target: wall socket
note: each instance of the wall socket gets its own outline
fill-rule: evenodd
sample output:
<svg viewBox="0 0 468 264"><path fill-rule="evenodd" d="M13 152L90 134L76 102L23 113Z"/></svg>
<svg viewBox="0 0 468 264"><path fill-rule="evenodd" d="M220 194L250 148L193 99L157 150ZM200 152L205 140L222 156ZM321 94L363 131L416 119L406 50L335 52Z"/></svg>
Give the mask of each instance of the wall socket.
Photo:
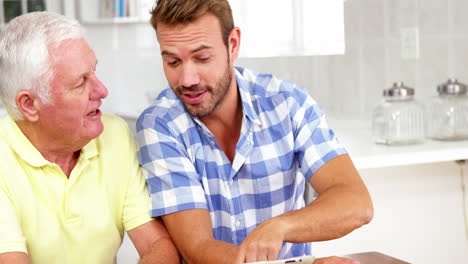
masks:
<svg viewBox="0 0 468 264"><path fill-rule="evenodd" d="M402 59L418 59L420 55L419 31L420 30L416 27L409 27L407 28L401 28L400 33L401 55Z"/></svg>

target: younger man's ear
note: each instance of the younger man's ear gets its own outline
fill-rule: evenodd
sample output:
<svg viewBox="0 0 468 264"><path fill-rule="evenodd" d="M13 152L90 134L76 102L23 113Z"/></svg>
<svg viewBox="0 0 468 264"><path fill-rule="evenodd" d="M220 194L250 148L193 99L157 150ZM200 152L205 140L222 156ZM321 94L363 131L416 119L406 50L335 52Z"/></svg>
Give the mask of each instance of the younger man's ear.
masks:
<svg viewBox="0 0 468 264"><path fill-rule="evenodd" d="M237 27L235 27L231 30L228 41L230 57L232 63L233 62L238 58L239 54L240 45L241 37L241 33L239 28Z"/></svg>
<svg viewBox="0 0 468 264"><path fill-rule="evenodd" d="M39 100L41 100L30 91L22 91L17 94L16 99L16 104L19 110L23 115L25 119L31 122L36 122L39 118Z"/></svg>

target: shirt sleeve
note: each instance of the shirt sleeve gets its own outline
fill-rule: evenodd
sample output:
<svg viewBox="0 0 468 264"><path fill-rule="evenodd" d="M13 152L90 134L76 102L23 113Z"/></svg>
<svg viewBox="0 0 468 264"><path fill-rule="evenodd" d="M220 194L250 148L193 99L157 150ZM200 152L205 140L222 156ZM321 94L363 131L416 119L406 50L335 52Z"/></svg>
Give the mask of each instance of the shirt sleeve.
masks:
<svg viewBox="0 0 468 264"><path fill-rule="evenodd" d="M5 191L0 184L0 249L0 253L13 252L22 252L27 253L26 240L23 234L19 220L14 206Z"/></svg>
<svg viewBox="0 0 468 264"><path fill-rule="evenodd" d="M290 104L292 121L294 128L294 134L295 140L294 144L295 154L298 158L300 169L309 182L312 176L319 168L332 159L340 155L348 153L338 140L333 130L329 128L323 111L306 91L298 87L294 87L292 95L290 98Z"/></svg>
<svg viewBox="0 0 468 264"><path fill-rule="evenodd" d="M150 215L150 198L145 184L145 180L136 155L137 149L136 144L132 136L128 133L127 137L129 145L129 156L127 161L121 161L129 164L128 171L129 169L126 193L123 210L123 221L124 229L127 231L146 223L153 219Z"/></svg>
<svg viewBox="0 0 468 264"><path fill-rule="evenodd" d="M137 137L140 148L138 154L142 165L147 174L147 183L151 197L152 216L155 217L189 209L208 209L204 190L203 189L193 161L180 138L182 135L175 132L171 131L167 122L160 118L149 115L142 119ZM181 122L174 118L172 122ZM186 135L191 134L187 130Z"/></svg>

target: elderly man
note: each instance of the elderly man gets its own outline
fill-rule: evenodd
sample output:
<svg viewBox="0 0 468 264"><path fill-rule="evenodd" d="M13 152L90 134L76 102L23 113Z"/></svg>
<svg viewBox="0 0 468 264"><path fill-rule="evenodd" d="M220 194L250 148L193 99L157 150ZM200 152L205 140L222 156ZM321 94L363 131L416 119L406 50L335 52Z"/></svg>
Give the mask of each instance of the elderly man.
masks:
<svg viewBox="0 0 468 264"><path fill-rule="evenodd" d="M78 263L114 263L125 230L142 258L141 263L180 263L178 254L163 224L158 220L151 218L149 212L149 197L136 156L136 148L124 121L114 116L102 114L99 108L108 91L95 74L96 56L83 37L83 30L76 21L57 14L46 12L36 12L15 18L0 33L0 95L9 115L0 122L0 263L45 263L49 264Z"/></svg>
<svg viewBox="0 0 468 264"><path fill-rule="evenodd" d="M164 71L170 87L162 91L151 107L145 110L137 122L140 162L149 171L148 183L152 198L152 215L161 217L185 260L190 263L237 263L273 260L311 254L310 242L338 238L369 222L373 215L372 202L365 186L346 151L328 127L323 112L305 90L290 82L280 80L269 74L259 74L247 69L233 66L240 48L240 29L234 26L231 10L227 0L159 0L152 14L151 22L156 31L161 52ZM306 206L303 195L306 181L320 194L315 201ZM319 259L316 263L354 263L350 259L332 258Z"/></svg>

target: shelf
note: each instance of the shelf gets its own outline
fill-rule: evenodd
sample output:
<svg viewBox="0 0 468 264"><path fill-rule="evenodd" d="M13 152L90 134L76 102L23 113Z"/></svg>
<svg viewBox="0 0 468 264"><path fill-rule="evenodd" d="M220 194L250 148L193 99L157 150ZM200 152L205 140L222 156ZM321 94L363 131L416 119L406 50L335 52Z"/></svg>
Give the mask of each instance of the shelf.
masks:
<svg viewBox="0 0 468 264"><path fill-rule="evenodd" d="M349 153L357 169L378 168L440 162L468 159L468 140L460 141L437 141L428 139L422 144L403 146L390 146L374 144L371 140L371 134L370 121L355 120L351 121L337 120L329 119L329 126L333 129L340 140L345 146Z"/></svg>

